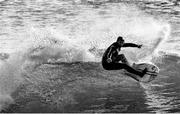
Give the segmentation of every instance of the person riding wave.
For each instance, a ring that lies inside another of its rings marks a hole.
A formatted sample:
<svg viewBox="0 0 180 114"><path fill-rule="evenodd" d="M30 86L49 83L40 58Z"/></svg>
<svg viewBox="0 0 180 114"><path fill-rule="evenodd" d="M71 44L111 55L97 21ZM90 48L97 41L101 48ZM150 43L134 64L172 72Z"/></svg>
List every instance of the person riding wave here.
<svg viewBox="0 0 180 114"><path fill-rule="evenodd" d="M146 67L143 71L143 72L138 71L133 68L129 65L129 63L124 55L125 54L119 54L120 50L121 52L121 47L134 47L141 48L142 46L143 45L139 45L132 43L124 43L124 41L123 37L119 36L117 39L117 41L110 45L104 53L102 59L102 65L105 70L117 70L124 69L131 73L138 75L142 77L143 77L145 73L146 75L147 70ZM120 62L121 60L121 64Z"/></svg>

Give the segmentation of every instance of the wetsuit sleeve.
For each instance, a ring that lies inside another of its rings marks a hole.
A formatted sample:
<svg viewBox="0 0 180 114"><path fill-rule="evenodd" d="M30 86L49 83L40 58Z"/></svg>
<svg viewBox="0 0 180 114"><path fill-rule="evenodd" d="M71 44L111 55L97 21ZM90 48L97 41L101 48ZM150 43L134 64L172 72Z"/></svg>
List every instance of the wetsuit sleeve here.
<svg viewBox="0 0 180 114"><path fill-rule="evenodd" d="M136 44L130 43L126 43L121 47L138 47L138 45Z"/></svg>
<svg viewBox="0 0 180 114"><path fill-rule="evenodd" d="M114 50L115 50L115 46L112 45L109 49L106 57L109 58L110 58L113 59L111 58Z"/></svg>

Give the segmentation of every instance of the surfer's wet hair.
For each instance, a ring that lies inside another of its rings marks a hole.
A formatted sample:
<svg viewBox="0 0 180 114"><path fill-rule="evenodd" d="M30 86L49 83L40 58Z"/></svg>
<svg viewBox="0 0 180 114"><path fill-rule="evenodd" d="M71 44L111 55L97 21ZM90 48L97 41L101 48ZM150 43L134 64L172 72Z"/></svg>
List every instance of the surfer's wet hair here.
<svg viewBox="0 0 180 114"><path fill-rule="evenodd" d="M120 35L117 39L117 43L119 41L124 41L123 37L121 36Z"/></svg>

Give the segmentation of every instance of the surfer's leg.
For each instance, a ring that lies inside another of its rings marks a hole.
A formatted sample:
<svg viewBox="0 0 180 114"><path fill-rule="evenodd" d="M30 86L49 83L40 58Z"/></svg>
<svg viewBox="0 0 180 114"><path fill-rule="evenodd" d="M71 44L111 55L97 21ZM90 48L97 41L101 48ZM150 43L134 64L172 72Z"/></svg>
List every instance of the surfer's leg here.
<svg viewBox="0 0 180 114"><path fill-rule="evenodd" d="M109 70L119 70L124 69L131 73L138 75L142 77L143 77L146 72L147 71L143 72L145 71L141 72L140 72L136 70L128 65L124 63L107 63L105 64L104 62L103 67L104 69Z"/></svg>
<svg viewBox="0 0 180 114"><path fill-rule="evenodd" d="M128 61L124 55L125 54L121 54L117 56L116 59L117 62L122 61L122 63L124 63L128 65L130 65Z"/></svg>
<svg viewBox="0 0 180 114"><path fill-rule="evenodd" d="M124 69L131 73L138 75L142 77L144 76L145 72L142 72L138 71L126 64L124 64L118 63L121 64L123 66L123 70Z"/></svg>
<svg viewBox="0 0 180 114"><path fill-rule="evenodd" d="M144 73L137 71L131 67L124 63L111 63L103 65L104 69L109 70L119 70L124 69L131 73L138 75L142 77L144 74Z"/></svg>
<svg viewBox="0 0 180 114"><path fill-rule="evenodd" d="M123 69L123 65L122 67L119 63L102 63L103 68L106 70L118 70Z"/></svg>

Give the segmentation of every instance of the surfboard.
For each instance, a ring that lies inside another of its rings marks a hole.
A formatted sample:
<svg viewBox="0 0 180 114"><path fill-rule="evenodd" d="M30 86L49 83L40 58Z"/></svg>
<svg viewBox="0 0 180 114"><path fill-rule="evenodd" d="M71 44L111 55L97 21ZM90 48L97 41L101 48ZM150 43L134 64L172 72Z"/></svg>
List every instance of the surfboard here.
<svg viewBox="0 0 180 114"><path fill-rule="evenodd" d="M157 77L159 73L159 69L156 65L148 63L143 63L135 64L135 62L132 66L133 68L141 72L146 68L147 68L147 73L142 77L141 77L138 75L130 73L126 71L125 70L125 74L131 77L136 80L136 81L141 82L147 83L152 81Z"/></svg>

